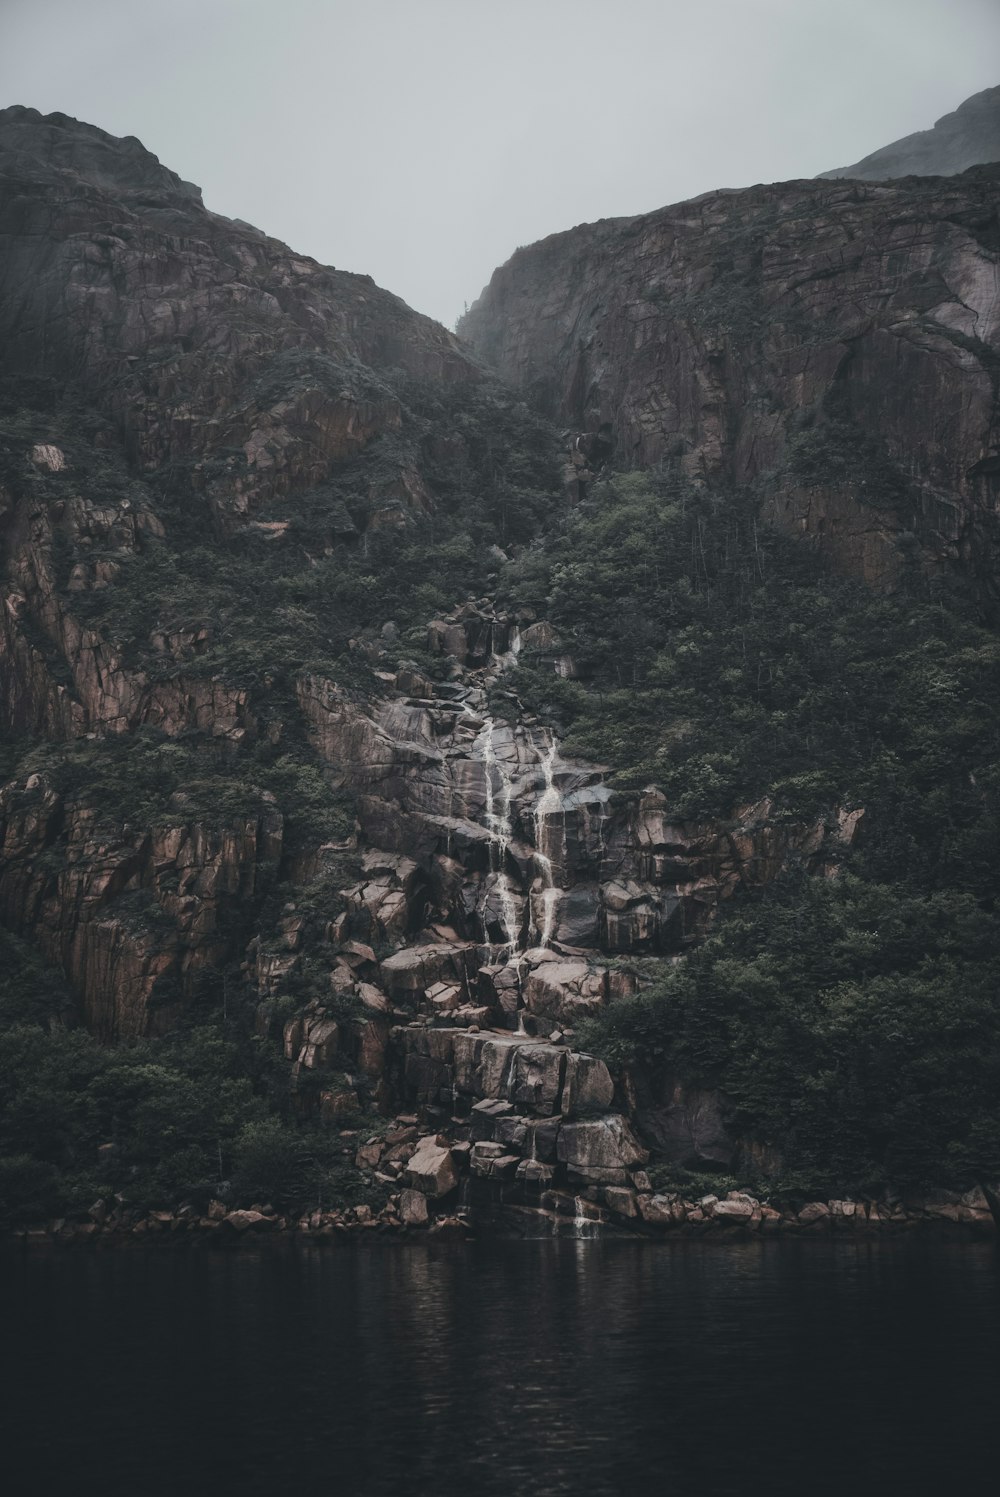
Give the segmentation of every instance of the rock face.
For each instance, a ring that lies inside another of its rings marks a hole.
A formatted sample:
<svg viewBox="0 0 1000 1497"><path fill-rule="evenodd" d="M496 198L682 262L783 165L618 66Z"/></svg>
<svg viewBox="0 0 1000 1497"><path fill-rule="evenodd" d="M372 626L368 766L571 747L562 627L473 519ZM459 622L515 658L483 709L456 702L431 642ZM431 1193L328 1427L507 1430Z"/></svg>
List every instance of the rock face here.
<svg viewBox="0 0 1000 1497"><path fill-rule="evenodd" d="M65 116L15 107L0 111L0 233L3 243L3 309L0 313L0 370L83 379L125 436L130 456L143 468L187 458L203 465L205 505L223 531L246 525L263 503L325 480L331 462L357 452L380 434L402 426L402 403L385 372L402 370L429 380L474 382L478 372L452 335L364 277L320 266L249 226L208 212L197 189L175 177L133 138L121 140ZM422 484L412 452L386 480L384 504L421 503ZM43 314L47 336L36 335Z"/></svg>
<svg viewBox="0 0 1000 1497"><path fill-rule="evenodd" d="M678 952L703 932L721 902L739 889L765 884L793 861L819 872L829 867L856 836L858 813L828 823L778 825L768 800L738 808L731 824L676 822L660 792L613 797L598 767L564 759L548 729L493 719L487 709L488 686L502 674L504 657L494 651L487 666L469 666L469 635L485 635L501 648L519 636L517 620L494 616L487 600L464 606L462 623L430 625L432 639L452 630L453 674L446 683L424 682L425 696L406 696L397 688L411 685L408 671L399 672L396 691L377 703L362 705L328 679L305 676L299 682L299 700L316 749L358 791L361 833L373 847L389 849L406 870L393 892L383 878L369 898L381 900L375 922L385 928L388 910L400 931L443 922L464 942L494 948L477 988L484 1001L500 1001L503 967L515 953L524 959L519 982L526 1006L540 1025L569 1023L608 1001L606 978L593 970L587 951ZM382 962L383 984L396 995L425 993L436 984L463 1003L473 997L472 975L483 960L452 941L425 941ZM359 893L349 924L362 937L374 928ZM373 869L387 854L369 854Z"/></svg>
<svg viewBox="0 0 1000 1497"><path fill-rule="evenodd" d="M995 372L999 346L1000 168L986 166L954 179L910 179L885 185L814 180L714 193L646 215L580 226L520 250L498 270L459 330L486 360L558 422L577 431L606 434L626 466L672 461L711 482L759 486L770 522L809 540L841 566L880 586L890 585L902 565L897 539L917 535L929 566L956 562L985 579L995 559L1000 443Z"/></svg>
<svg viewBox="0 0 1000 1497"><path fill-rule="evenodd" d="M364 277L322 267L251 227L208 212L196 187L183 182L140 145L68 118L16 107L0 111L0 482L0 734L72 745L140 734L196 747L205 773L231 768L244 751L301 733L264 669L253 689L211 663L223 630L240 630L241 618L203 622L194 593L136 624L116 586L129 567L161 548L185 555L195 546L280 545L304 494L331 518L312 544L321 557L374 531L403 529L434 504L434 486L466 473L477 421L457 423L440 407L440 392L499 390L452 335ZM81 998L86 1019L105 1038L125 1038L165 1028L194 991L195 976L241 954L264 895L277 879L302 881L304 864L285 855L281 817L250 783L246 816L200 816L169 806L148 825L132 825L105 796L98 826L85 796L17 781L7 786L0 825L9 845L2 877L3 918L61 964ZM379 943L405 938L422 875L416 864L388 851L351 894L353 923ZM298 959L259 950L252 965L267 993ZM164 520L165 474L185 513ZM350 514L335 488L355 462ZM288 570L314 565L314 557L295 553ZM413 414L414 391L433 413Z"/></svg>
<svg viewBox="0 0 1000 1497"><path fill-rule="evenodd" d="M259 816L217 831L182 823L152 831L102 825L92 810L58 794L40 775L0 787L0 917L9 927L32 932L41 951L62 968L81 997L85 1021L103 1040L130 1040L148 1032L163 1032L172 1025L198 977L225 958L231 946L226 923L237 921L275 878L282 852L282 818L273 807L261 806ZM45 857L62 847L63 870L54 878Z"/></svg>
<svg viewBox="0 0 1000 1497"><path fill-rule="evenodd" d="M963 172L975 165L1000 161L1000 85L980 92L966 100L955 110L936 121L933 128L916 132L875 151L851 166L830 170L819 175L825 179L848 178L870 181L880 181L912 175L949 175Z"/></svg>
<svg viewBox="0 0 1000 1497"><path fill-rule="evenodd" d="M261 1038L283 1045L292 1108L352 1137L358 1113L397 1121L357 1149L356 1165L400 1186L398 1222L418 1228L474 1185L579 1231L611 1218L664 1226L678 1217L644 1172L649 1144L677 1164L727 1170L750 1145L728 1137L722 1099L673 1077L621 1074L573 1047L578 1025L637 992L641 974L614 960L625 953L675 960L704 935L721 904L791 868L833 876L864 820L861 808L790 823L766 799L735 807L725 821L680 822L659 790L613 794L601 766L565 758L554 732L526 712L503 679L523 648L568 681L582 669L544 619L427 583L419 629L381 620L313 655L301 641L301 579L332 556L331 572L462 503L572 503L616 445L639 463L674 456L696 475L766 482L771 519L812 535L874 580L891 572L893 526L922 524L943 558L973 548L1000 465L993 422L997 181L987 172L954 187L873 189L807 184L706 199L647 219L578 230L517 256L470 317L469 332L515 381L577 427L558 489L557 440L450 335L365 279L319 266L248 226L220 218L141 146L67 119L15 108L0 115L0 730L42 765L0 784L0 918L63 968L92 1031L109 1042L165 1032L191 1001L232 978ZM292 642L277 670L248 646L235 669L220 644L248 622L263 564L303 512L323 517L283 555L275 611ZM853 478L816 462L824 440L878 427L889 434L885 462L907 467L896 511L873 509ZM496 425L536 432L552 484L540 496L526 457L507 491L467 491L480 458L492 466ZM251 562L252 590L201 620L199 582L237 557ZM149 607L136 582L178 556L179 596ZM341 834L312 829L335 794L349 807ZM184 787L162 795L141 777L181 763ZM220 1208L234 1234L265 1229L269 1216ZM480 407L450 407L456 389L473 390ZM277 767L284 800L257 782ZM683 1219L715 1219L691 1203ZM380 578L350 576L371 593Z"/></svg>

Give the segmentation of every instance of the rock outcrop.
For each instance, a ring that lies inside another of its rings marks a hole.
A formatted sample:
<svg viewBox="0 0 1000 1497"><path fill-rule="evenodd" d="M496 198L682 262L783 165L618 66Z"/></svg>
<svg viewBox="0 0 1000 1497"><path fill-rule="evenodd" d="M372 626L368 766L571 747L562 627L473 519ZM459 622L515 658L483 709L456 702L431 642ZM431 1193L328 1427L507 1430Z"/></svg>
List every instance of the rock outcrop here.
<svg viewBox="0 0 1000 1497"><path fill-rule="evenodd" d="M0 786L0 917L8 927L30 933L41 951L63 969L82 1001L83 1017L99 1038L127 1042L149 1032L162 1033L173 1024L201 974L206 976L234 953L234 933L247 933L247 914L277 874L282 852L282 818L273 806L262 805L255 817L216 828L182 821L154 829L132 827L58 792L39 775Z"/></svg>
<svg viewBox="0 0 1000 1497"><path fill-rule="evenodd" d="M824 179L848 178L871 181L880 181L912 175L949 175L963 172L975 165L1000 161L1000 85L982 91L965 100L957 109L941 117L931 129L919 131L874 151L851 166L833 169L819 174Z"/></svg>
<svg viewBox="0 0 1000 1497"><path fill-rule="evenodd" d="M197 189L175 177L133 138L122 140L75 120L16 106L0 111L0 236L3 247L0 371L84 382L92 401L112 417L140 469L186 460L197 467L206 509L222 532L248 524L262 504L326 480L331 463L357 453L382 434L401 430L403 404L394 383L400 371L431 381L475 381L479 372L452 335L364 277L321 266L249 226L208 212ZM404 453L375 504L422 503L417 453Z"/></svg>
<svg viewBox="0 0 1000 1497"><path fill-rule="evenodd" d="M899 541L918 536L927 565L960 564L993 588L1000 457L996 370L1000 349L1000 167L985 166L954 179L910 179L885 185L837 181L792 182L703 196L647 215L580 226L520 250L499 270L459 326L477 352L556 421L577 432L609 433L626 467L675 462L687 473L714 483L758 486L770 522L811 541L838 564L879 586L891 585L902 564Z"/></svg>
<svg viewBox="0 0 1000 1497"><path fill-rule="evenodd" d="M731 822L682 823L673 818L661 792L613 796L599 767L565 759L551 731L534 723L493 719L488 708L489 691L519 635L518 620L496 616L486 600L464 606L458 622L433 621L431 640L448 637L454 674L445 683L422 682L420 697L393 692L379 702L362 704L330 680L306 675L299 681L299 701L317 751L357 791L361 831L371 847L388 849L403 874L392 889L384 880L353 894L347 924L367 940L374 930L416 930L420 924L446 924L465 941L493 947L506 959L524 953L531 973L523 984L527 1005L538 1018L570 1022L552 992L575 993L579 1012L603 1000L581 953L587 950L662 953L681 950L704 931L720 903L739 889L766 884L793 860L815 871L829 870L858 833L858 811L807 825L779 821L769 800L737 808ZM447 955L458 949L430 945L401 952L382 968L393 992L425 990L438 982L470 994L468 960ZM493 654L470 652L469 635L487 638ZM397 686L413 686L406 667L397 675ZM384 855L372 852L368 860L374 869Z"/></svg>

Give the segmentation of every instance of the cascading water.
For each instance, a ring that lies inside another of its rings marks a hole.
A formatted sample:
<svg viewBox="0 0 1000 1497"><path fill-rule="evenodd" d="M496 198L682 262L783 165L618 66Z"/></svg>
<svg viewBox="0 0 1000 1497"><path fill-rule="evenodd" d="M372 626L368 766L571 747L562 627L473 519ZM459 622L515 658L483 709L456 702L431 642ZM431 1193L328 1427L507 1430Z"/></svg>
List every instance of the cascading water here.
<svg viewBox="0 0 1000 1497"><path fill-rule="evenodd" d="M556 910L562 894L554 878L554 855L557 851L554 838L558 837L558 855L561 859L565 853L565 810L562 797L554 782L554 774L557 751L556 738L551 734L549 746L541 762L544 778L544 789L533 813L536 847L534 859L543 883L540 899L542 914L539 932L539 940L542 947L548 946L553 934Z"/></svg>
<svg viewBox="0 0 1000 1497"><path fill-rule="evenodd" d="M511 807L512 783L506 765L497 758L494 741L494 721L486 717L480 737L480 755L485 771L485 820L490 842L490 862L499 896L501 925L506 939L496 954L509 961L517 955L519 941L519 923L517 907L506 869L508 850L512 838ZM494 786L494 776L499 782L499 797Z"/></svg>

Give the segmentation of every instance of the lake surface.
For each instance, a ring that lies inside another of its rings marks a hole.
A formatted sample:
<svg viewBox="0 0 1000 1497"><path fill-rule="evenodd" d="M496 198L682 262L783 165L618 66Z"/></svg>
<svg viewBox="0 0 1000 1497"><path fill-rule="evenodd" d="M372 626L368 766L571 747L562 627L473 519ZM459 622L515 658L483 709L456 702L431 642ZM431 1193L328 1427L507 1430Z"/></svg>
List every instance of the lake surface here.
<svg viewBox="0 0 1000 1497"><path fill-rule="evenodd" d="M991 1242L945 1241L920 1234L896 1241L706 1243L276 1244L233 1252L152 1247L4 1252L0 1461L12 1497L25 1492L351 1494L655 1494L918 1493L996 1489L1000 1400L1000 1261Z"/></svg>

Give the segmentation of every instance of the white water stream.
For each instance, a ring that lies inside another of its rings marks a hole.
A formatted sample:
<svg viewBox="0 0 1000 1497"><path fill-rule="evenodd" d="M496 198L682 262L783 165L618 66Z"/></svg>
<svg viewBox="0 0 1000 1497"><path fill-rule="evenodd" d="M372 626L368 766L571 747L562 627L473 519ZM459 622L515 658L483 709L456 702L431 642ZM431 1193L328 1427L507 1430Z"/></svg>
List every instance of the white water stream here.
<svg viewBox="0 0 1000 1497"><path fill-rule="evenodd" d="M561 860L565 857L565 812L562 797L554 782L554 770L558 751L555 736L551 735L550 743L542 762L545 787L533 813L536 848L534 860L542 879L541 903L543 912L540 933L540 946L549 946L554 927L556 911L562 892L555 882L553 872L553 857L557 850L552 839L554 834L558 835L558 855Z"/></svg>
<svg viewBox="0 0 1000 1497"><path fill-rule="evenodd" d="M520 945L518 904L507 871L507 859L514 833L511 814L513 787L510 767L496 752L494 720L486 717L478 742L478 755L484 767L485 791L484 818L490 841L490 865L500 902L501 923L505 940L496 951L495 959L510 961L519 957ZM537 925L538 944L544 948L550 944L555 926L556 913L562 892L556 881L556 868L564 862L566 851L565 808L563 798L555 783L558 746L554 735L550 735L548 746L538 759L544 778L544 788L531 814L534 827L535 847L531 855L542 886L538 899L541 909L541 918Z"/></svg>
<svg viewBox="0 0 1000 1497"><path fill-rule="evenodd" d="M501 922L506 940L500 950L504 960L511 960L517 953L519 941L517 906L506 870L507 855L512 836L511 807L512 784L508 767L495 753L493 718L486 718L481 735L481 757L485 771L485 819L490 841L491 870L495 873L501 908ZM499 781L499 797L494 788L494 774Z"/></svg>

